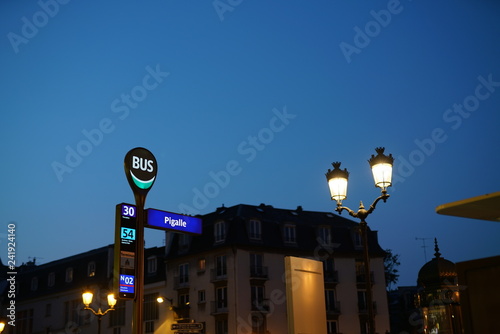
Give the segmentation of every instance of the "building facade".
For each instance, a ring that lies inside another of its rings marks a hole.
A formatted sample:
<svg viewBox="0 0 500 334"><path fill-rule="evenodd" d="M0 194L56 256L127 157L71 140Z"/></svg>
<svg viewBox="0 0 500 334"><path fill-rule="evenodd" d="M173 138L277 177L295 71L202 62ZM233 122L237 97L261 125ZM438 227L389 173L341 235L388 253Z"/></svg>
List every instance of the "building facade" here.
<svg viewBox="0 0 500 334"><path fill-rule="evenodd" d="M178 313L173 314L174 318L205 324L207 334L245 333L260 334L288 334L287 319L285 256L305 257L323 262L325 296L328 333L365 333L368 314L362 243L357 223L332 213L305 211L300 207L293 210L275 208L262 204L258 206L244 205L218 208L215 212L203 216L203 233L199 237L173 233L168 234L169 245L166 256L167 272L166 295L173 300ZM383 333L389 330L389 320L383 259L385 253L378 243L376 231L369 231L370 264L375 315L376 332Z"/></svg>
<svg viewBox="0 0 500 334"><path fill-rule="evenodd" d="M172 325L191 323L201 324L204 334L287 334L287 295L285 257L290 256L316 260L323 262L324 290L328 333L365 334L368 317L367 290L363 258L363 246L357 223L336 214L326 212L304 211L301 207L291 210L274 208L268 205L253 206L240 204L232 207L222 207L211 213L202 216L203 232L200 236L166 232L166 246L150 248L145 250L144 333L174 333ZM7 333L28 334L96 333L100 321L82 304L82 293L87 290L93 291L95 297L91 305L95 310L108 308L106 297L113 289L113 246L111 245L42 265L31 263L18 267L16 302L16 326L8 328ZM368 230L368 236L376 333L386 333L390 328L383 261L385 252L378 243L376 231ZM130 334L133 311L133 301L119 300L114 310L103 316L100 332L112 334ZM4 291L2 298L3 310L9 301ZM157 303L157 297L163 297L164 303Z"/></svg>

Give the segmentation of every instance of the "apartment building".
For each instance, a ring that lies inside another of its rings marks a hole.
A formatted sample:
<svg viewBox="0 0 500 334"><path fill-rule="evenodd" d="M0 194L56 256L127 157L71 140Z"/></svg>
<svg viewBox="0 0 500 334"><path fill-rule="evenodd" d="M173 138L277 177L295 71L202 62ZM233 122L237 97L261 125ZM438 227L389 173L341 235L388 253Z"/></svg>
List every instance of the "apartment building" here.
<svg viewBox="0 0 500 334"><path fill-rule="evenodd" d="M368 314L366 299L366 284L361 239L357 223L333 213L306 211L299 207L295 209L280 209L264 204L257 206L239 204L231 207L220 207L216 211L203 216L203 234L198 236L173 233L167 233L170 246L166 250L167 277L165 294L173 301L173 317L179 321L192 321L205 324L206 333L219 334L233 333L272 334L288 334L287 315L285 256L301 257L322 261L324 270L324 285L328 333L365 333ZM376 332L384 333L390 329L383 260L385 253L378 243L376 231L369 231L370 264L375 315Z"/></svg>
<svg viewBox="0 0 500 334"><path fill-rule="evenodd" d="M240 204L230 207L221 207L208 214L200 216L203 222L203 231L200 236L166 232L166 246L145 249L144 333L183 333L178 330L179 324L192 323L199 325L204 329L190 332L208 334L288 334L287 295L285 257L290 256L316 260L323 262L324 290L328 333L365 334L368 313L362 243L357 222L329 212L304 211L300 206L294 209L280 209L264 204L256 206ZM97 333L99 324L103 334L130 334L134 303L129 300L118 300L114 310L107 313L100 322L92 312L83 308L82 293L89 290L95 293L91 308L104 311L108 308L106 297L113 289L113 244L41 265L33 261L18 268L16 300L16 327L7 327L7 333L28 334ZM390 329L383 260L385 252L378 243L376 231L368 230L371 276L376 332L384 333ZM6 305L9 301L4 285L1 316L5 316ZM163 297L164 303L158 303L157 297Z"/></svg>

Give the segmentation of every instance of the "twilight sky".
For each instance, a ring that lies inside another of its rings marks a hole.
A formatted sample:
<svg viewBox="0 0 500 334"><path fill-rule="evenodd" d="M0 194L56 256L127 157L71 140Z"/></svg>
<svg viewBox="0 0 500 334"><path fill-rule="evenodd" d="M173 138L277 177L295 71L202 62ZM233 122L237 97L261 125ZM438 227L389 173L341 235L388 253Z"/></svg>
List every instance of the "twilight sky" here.
<svg viewBox="0 0 500 334"><path fill-rule="evenodd" d="M41 264L113 243L115 204L135 201L122 169L124 156L132 147L147 147L158 159L158 178L147 198L146 207L181 213L208 213L223 205L266 203L275 207L316 211L334 211L335 203L331 202L324 174L335 160L351 171L346 205L356 210L361 199L367 206L378 196L367 161L378 145L396 157L394 183L388 203L380 203L367 222L378 233L381 246L400 255L400 285L414 285L419 268L433 256L433 241L415 238L438 238L442 256L456 262L500 254L500 223L437 215L434 209L440 204L499 191L500 141L500 4L493 0L467 1L293 1L233 0L187 1L183 0L113 1L42 0L38 1L0 1L0 142L3 191L0 196L0 258L6 263L7 224L16 223L16 259L19 264L35 257ZM164 238L161 230L146 231L146 246L161 246Z"/></svg>

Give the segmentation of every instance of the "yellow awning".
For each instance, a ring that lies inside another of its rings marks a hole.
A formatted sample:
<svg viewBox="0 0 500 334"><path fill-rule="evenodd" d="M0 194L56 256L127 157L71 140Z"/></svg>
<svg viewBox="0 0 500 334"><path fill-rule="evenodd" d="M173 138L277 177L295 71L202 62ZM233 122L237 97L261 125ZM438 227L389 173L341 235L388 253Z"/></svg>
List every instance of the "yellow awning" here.
<svg viewBox="0 0 500 334"><path fill-rule="evenodd" d="M467 218L485 220L500 222L500 192L494 192L496 193L487 194L471 198L436 206L436 211L438 214L462 217Z"/></svg>

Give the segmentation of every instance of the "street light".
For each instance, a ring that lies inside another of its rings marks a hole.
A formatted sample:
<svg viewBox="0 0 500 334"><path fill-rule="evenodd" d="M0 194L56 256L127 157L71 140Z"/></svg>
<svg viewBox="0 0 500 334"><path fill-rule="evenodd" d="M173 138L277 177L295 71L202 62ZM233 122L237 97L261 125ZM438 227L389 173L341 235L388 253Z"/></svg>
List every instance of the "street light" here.
<svg viewBox="0 0 500 334"><path fill-rule="evenodd" d="M2 333L5 327L5 322L1 321L0 324L0 333Z"/></svg>
<svg viewBox="0 0 500 334"><path fill-rule="evenodd" d="M337 205L336 210L340 215L344 209L353 217L360 219L360 228L364 251L364 262L366 282L366 289L368 309L368 334L375 334L375 326L372 296L372 291L370 271L368 246L366 217L372 213L380 200L386 201L390 196L387 192L387 188L392 185L392 170L394 159L391 154L385 155L383 146L375 149L378 154L376 156L372 155L368 161L371 167L376 187L381 188L381 195L375 199L367 211L361 201L358 211L356 212L342 205L342 201L347 198L347 186L349 174L348 169L340 170L341 162L332 162L333 170L328 169L326 176L330 191L331 199L336 201Z"/></svg>
<svg viewBox="0 0 500 334"><path fill-rule="evenodd" d="M92 304L93 294L90 292L86 292L82 294L82 299L85 306L84 309L86 310L90 310L93 314L97 316L98 320L98 334L102 333L101 332L101 318L105 315L110 311L115 310L114 307L116 305L117 301L114 296L114 294L108 294L107 298L108 304L111 307L106 310L107 311L102 312L101 308L99 307L98 311L96 311L92 308L90 306L91 302Z"/></svg>

